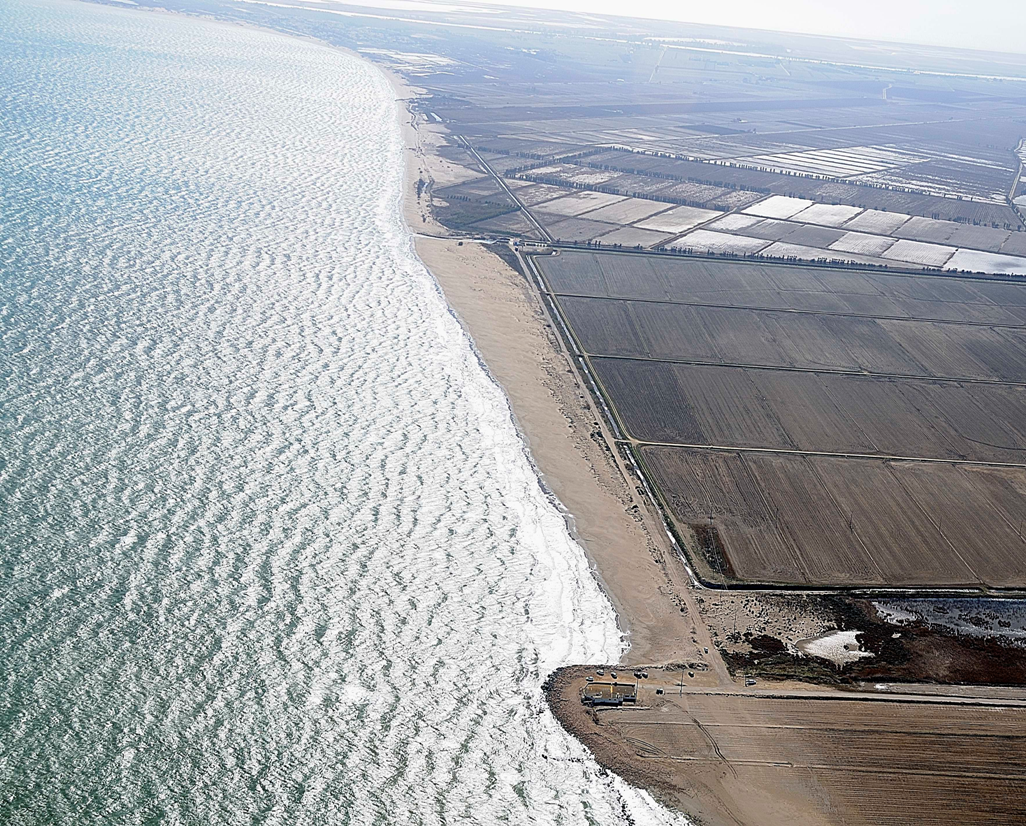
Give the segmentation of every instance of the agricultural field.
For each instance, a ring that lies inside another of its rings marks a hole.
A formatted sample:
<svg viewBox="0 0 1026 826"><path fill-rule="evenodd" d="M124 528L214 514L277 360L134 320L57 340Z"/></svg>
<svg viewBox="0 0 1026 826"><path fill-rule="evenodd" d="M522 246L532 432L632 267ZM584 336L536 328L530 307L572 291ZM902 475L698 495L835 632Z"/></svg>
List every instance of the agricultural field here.
<svg viewBox="0 0 1026 826"><path fill-rule="evenodd" d="M752 254L757 253L769 245L766 240L739 235L735 235L702 229L698 229L674 244L672 248L701 253Z"/></svg>
<svg viewBox="0 0 1026 826"><path fill-rule="evenodd" d="M1026 514L1026 285L1006 280L563 250L559 255L536 259L627 440L634 445L681 536L697 551L699 572L710 581L731 580L779 585L1015 588L1026 586L1021 560L1026 553L1021 514Z"/></svg>
<svg viewBox="0 0 1026 826"><path fill-rule="evenodd" d="M726 445L761 449L1004 463L1018 464L1026 454L1026 388L1021 385L872 377L858 374L727 367L595 357L593 363L605 389L623 400L618 408L629 432L639 441L705 445ZM922 427L922 416L929 420L930 427Z"/></svg>
<svg viewBox="0 0 1026 826"><path fill-rule="evenodd" d="M541 222L551 222L551 214L584 215L589 196L602 196L594 202L608 207L590 217L602 223L640 226L650 216L666 212L658 204L673 203L708 214L704 221L681 225L668 238L716 218L716 212L730 212L714 228L725 230L734 225L736 236L765 238L774 226L778 235L769 240L783 241L792 246L760 250L747 240L731 243L699 235L675 246L706 252L755 253L770 257L828 258L886 265L887 259L918 266L943 267L959 248L1001 254L1004 243L1023 230L1012 212L986 226L950 220L951 216L934 211L931 217L899 212L889 212L845 203L838 192L826 204L813 198L788 195L765 195L732 185L727 187L695 182L670 182L664 178L583 167L594 155L577 162L520 169L510 172L518 185L532 184L573 194L534 205L530 190L525 190L524 208L537 208ZM884 241L898 239L914 243L897 245L890 255L880 257L832 245L841 236L812 232L815 227L846 229L876 236L872 247L892 247ZM982 271L1026 273L1026 259L1016 262L984 256L960 256L961 263L971 262ZM736 224L738 210L743 217L766 219ZM920 248L916 243L934 243L936 248Z"/></svg>
<svg viewBox="0 0 1026 826"><path fill-rule="evenodd" d="M673 249L783 259L820 260L872 264L876 266L926 268L998 274L1026 274L1026 256L1013 253L1026 251L1026 233L883 212L840 205L817 204L798 198L772 196L741 211L711 221L700 229L672 240L667 246ZM754 238L778 243L758 245Z"/></svg>
<svg viewBox="0 0 1026 826"><path fill-rule="evenodd" d="M993 79L1006 65L984 71L978 58L940 59L936 53L918 54L923 65L943 65L936 76L834 63L821 49L813 63L787 57L808 51L811 42L726 48L711 62L700 46L671 45L641 33L605 50L569 37L544 48L545 58L528 58L517 48L495 47L479 43L472 59L465 50L439 66L419 66L416 84L429 92L422 103L426 117L474 148L495 173L516 188L519 205L533 212L539 203L583 191L733 214L743 210L754 216L797 224L806 231L760 248L749 240L732 241L700 235L689 241L676 237L694 227L643 226L645 204L630 204L585 219L610 227L558 223L554 216L583 217L568 200L534 216L556 239L658 248L660 244L717 253L846 261L896 267L943 267L1026 274L1026 218L1014 199L1026 200L1018 181L1026 104ZM879 236L856 250L806 229L819 225ZM378 51L373 56L408 72L397 51ZM951 248L929 249L903 244L885 246L882 237ZM473 210L462 210L450 226L461 230ZM481 232L503 224L482 213ZM638 230L666 232L665 239L639 234ZM1002 258L965 254L961 251L985 252ZM955 64L966 71L948 74Z"/></svg>
<svg viewBox="0 0 1026 826"><path fill-rule="evenodd" d="M791 824L854 823L896 826L965 823L1002 825L1018 821L1026 788L1026 709L1016 700L953 702L947 698L860 695L806 696L784 689L775 694L716 692L672 669L655 669L639 684L638 707L592 713L582 706L577 696L595 669L582 667L561 670L549 691L549 701L563 725L589 744L601 764L614 767L636 783L644 784L703 824Z"/></svg>
<svg viewBox="0 0 1026 826"><path fill-rule="evenodd" d="M626 248L640 247L645 248L657 247L668 238L667 233L643 229L639 225L622 227L600 236L602 246L618 246Z"/></svg>
<svg viewBox="0 0 1026 826"><path fill-rule="evenodd" d="M343 20L319 3L297 0L288 6L293 29L354 49L408 78L418 91L411 104L426 126L451 136L451 160L481 173L479 160L517 189L519 204L528 210L551 194L519 184L548 187L564 194L583 190L723 212L743 210L770 196L798 199L821 208L798 218L805 225L834 226L853 210L864 209L1022 235L1024 188L1018 181L1026 110L1020 87L1026 71L1019 58L988 59L980 52L873 46L873 66L851 61L859 47L827 39L620 19L614 23L565 13L559 38L531 12L518 12L515 22L480 28L476 14L423 8L393 17ZM1026 250L1002 249L996 239L908 237L912 241L942 243L962 249L1026 257ZM199 4L214 16L238 14L229 0L169 0L171 6ZM439 219L462 232L474 209L447 211L439 195ZM662 232L664 228L639 226L632 211L595 220L621 228ZM246 18L273 25L280 10L249 4ZM437 25L447 13L468 22L456 38ZM878 226L851 224L849 230L887 236L897 228L885 220ZM482 212L480 232L514 225ZM638 239L644 247L652 237L622 232L612 244ZM774 239L798 248L818 249L816 244L798 239ZM615 39L592 36L612 27ZM467 192L470 200L490 198L486 193ZM684 229L667 228L667 242ZM568 236L585 238L579 225Z"/></svg>
<svg viewBox="0 0 1026 826"><path fill-rule="evenodd" d="M589 220L586 216L578 217L567 217L539 210L534 212L535 218L541 222L556 241L571 242L586 242L620 229L619 225L597 221Z"/></svg>
<svg viewBox="0 0 1026 826"><path fill-rule="evenodd" d="M1026 551L1021 514L1026 512L1026 473L1025 469L757 452L738 452L645 446L639 451L645 466L666 499L681 532L714 530L725 557L700 560L711 583L740 581L782 585L878 587L970 587L1013 588L1022 587L1022 558Z"/></svg>
<svg viewBox="0 0 1026 826"><path fill-rule="evenodd" d="M613 195L591 191L574 192L569 194L560 191L559 196L535 204L535 210L540 213L569 217L576 217L588 212L612 205L627 199L623 196Z"/></svg>
<svg viewBox="0 0 1026 826"><path fill-rule="evenodd" d="M718 217L720 213L718 211L683 206L673 208L637 222L636 226L640 228L677 234Z"/></svg>

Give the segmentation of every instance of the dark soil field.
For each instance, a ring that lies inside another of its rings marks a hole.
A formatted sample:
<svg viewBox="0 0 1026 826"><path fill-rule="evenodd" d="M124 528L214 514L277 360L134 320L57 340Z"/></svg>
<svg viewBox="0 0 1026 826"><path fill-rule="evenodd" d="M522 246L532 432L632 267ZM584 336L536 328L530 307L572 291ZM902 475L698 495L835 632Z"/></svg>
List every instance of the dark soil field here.
<svg viewBox="0 0 1026 826"><path fill-rule="evenodd" d="M853 371L882 376L908 376L929 379L981 380L1018 383L1026 381L1026 328L955 321L929 321L807 311L769 310L715 306L706 307L668 302L615 301L570 296L560 299L586 350L590 354L721 364L809 370ZM952 309L949 303L926 308L935 316ZM1004 316L1007 310L995 307L993 312ZM963 318L976 310L969 307Z"/></svg>
<svg viewBox="0 0 1026 826"><path fill-rule="evenodd" d="M686 536L696 527L714 527L731 569L739 580L772 584L935 587L1022 587L1022 564L1026 543L1019 531L1026 508L1026 469L750 452L736 452L648 446L639 450L645 466L665 499L680 533ZM711 583L721 583L723 563L715 558L700 559L702 572Z"/></svg>
<svg viewBox="0 0 1026 826"><path fill-rule="evenodd" d="M1022 519L1026 509L1026 283L932 275L886 274L829 268L563 251L538 261L624 433L635 446L699 572L711 584L738 582L810 586L1026 588Z"/></svg>
<svg viewBox="0 0 1026 826"><path fill-rule="evenodd" d="M1016 464L1026 464L1026 386L870 377L864 375L726 367L624 359L594 358L592 362L605 390L620 402L617 406L624 428L636 441L831 453Z"/></svg>

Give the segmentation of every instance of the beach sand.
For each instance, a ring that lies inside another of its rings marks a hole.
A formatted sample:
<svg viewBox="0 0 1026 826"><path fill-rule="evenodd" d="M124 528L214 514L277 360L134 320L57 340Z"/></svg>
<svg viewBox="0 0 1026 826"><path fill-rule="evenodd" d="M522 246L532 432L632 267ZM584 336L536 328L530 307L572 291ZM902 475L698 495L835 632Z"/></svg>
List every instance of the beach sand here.
<svg viewBox="0 0 1026 826"><path fill-rule="evenodd" d="M430 216L430 188L474 177L475 172L438 156L436 149L446 141L443 128L410 114L404 102L402 110L406 158L405 218L416 237L416 251L438 282L451 308L469 333L480 356L509 399L515 419L544 482L564 508L576 536L585 549L630 641L625 664L700 658L703 647L711 646L690 592L686 570L674 554L660 520L636 489L637 480L628 481L603 435L603 425L565 355L537 293L523 276L483 244L465 240L462 244ZM393 73L388 74L401 101L414 97L417 91Z"/></svg>

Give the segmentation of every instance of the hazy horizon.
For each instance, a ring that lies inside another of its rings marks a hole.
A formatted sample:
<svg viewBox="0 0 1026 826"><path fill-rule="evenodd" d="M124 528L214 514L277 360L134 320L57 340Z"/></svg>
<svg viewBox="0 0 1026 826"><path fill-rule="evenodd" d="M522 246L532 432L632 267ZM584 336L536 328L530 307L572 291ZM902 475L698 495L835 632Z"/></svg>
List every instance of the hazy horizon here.
<svg viewBox="0 0 1026 826"><path fill-rule="evenodd" d="M729 5L672 3L665 0L640 0L627 9L617 0L478 0L482 4L608 15L792 33L1020 54L1026 54L1026 4L1004 0L986 4L989 13L983 15L965 3L922 0L863 0L857 16L852 16L850 7L807 0L785 0L770 5L756 0L739 0Z"/></svg>

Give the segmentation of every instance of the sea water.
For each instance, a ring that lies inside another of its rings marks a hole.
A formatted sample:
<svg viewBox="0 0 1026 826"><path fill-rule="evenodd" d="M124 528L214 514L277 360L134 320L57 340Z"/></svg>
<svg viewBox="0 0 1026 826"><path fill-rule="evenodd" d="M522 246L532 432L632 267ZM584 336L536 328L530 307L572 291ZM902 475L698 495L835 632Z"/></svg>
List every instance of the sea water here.
<svg viewBox="0 0 1026 826"><path fill-rule="evenodd" d="M663 823L672 819L648 797L602 771L549 714L538 686L561 663L615 661L624 646L612 611L556 507L539 485L502 393L484 370L429 274L416 258L400 212L402 152L394 93L375 67L325 46L262 31L157 13L51 0L0 3L0 823L330 824Z"/></svg>

